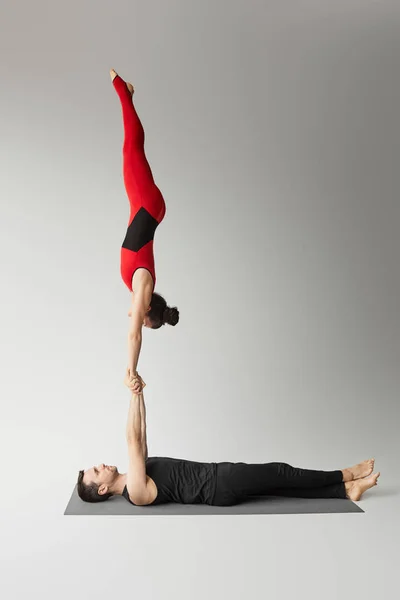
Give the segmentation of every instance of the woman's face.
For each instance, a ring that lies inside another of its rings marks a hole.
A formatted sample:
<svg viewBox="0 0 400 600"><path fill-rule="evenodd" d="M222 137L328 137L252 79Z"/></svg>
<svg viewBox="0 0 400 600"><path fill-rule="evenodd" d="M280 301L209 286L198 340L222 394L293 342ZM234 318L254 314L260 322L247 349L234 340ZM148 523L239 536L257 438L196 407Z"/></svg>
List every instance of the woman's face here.
<svg viewBox="0 0 400 600"><path fill-rule="evenodd" d="M147 314L144 317L143 322L143 326L146 327L151 328L151 321ZM132 315L132 311L130 308L128 312L128 316L130 319ZM151 307L149 307L148 306L147 313L149 312Z"/></svg>
<svg viewBox="0 0 400 600"><path fill-rule="evenodd" d="M146 327L151 328L151 321L150 319L146 314L143 320L143 326Z"/></svg>

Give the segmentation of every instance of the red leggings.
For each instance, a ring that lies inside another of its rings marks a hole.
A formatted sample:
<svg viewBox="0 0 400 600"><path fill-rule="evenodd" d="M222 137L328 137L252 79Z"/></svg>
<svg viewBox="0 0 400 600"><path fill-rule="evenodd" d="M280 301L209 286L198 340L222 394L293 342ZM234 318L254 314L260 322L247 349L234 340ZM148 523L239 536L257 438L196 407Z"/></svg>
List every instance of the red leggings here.
<svg viewBox="0 0 400 600"><path fill-rule="evenodd" d="M158 225L164 218L166 209L163 197L154 181L151 169L145 155L144 146L144 130L134 107L131 95L125 83L120 77L116 76L113 83L121 102L124 128L123 161L123 173L125 186L130 205L130 214L127 233L121 249L121 277L130 290L132 290L132 278L135 271L139 268L145 268L151 273L154 285L156 280L153 247L154 234Z"/></svg>

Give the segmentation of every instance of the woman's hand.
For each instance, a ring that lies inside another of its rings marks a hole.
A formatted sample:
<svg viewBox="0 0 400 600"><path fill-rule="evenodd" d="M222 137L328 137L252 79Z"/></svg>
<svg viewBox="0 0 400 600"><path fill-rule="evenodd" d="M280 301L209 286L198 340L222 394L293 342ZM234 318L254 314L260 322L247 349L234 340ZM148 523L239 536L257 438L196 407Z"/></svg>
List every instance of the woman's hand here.
<svg viewBox="0 0 400 600"><path fill-rule="evenodd" d="M140 394L145 386L146 385L138 373L134 374L131 374L130 369L127 369L124 381L124 384L135 394Z"/></svg>
<svg viewBox="0 0 400 600"><path fill-rule="evenodd" d="M139 375L137 374L132 376L129 369L127 369L124 381L125 385L135 394L140 394L143 388L143 383Z"/></svg>

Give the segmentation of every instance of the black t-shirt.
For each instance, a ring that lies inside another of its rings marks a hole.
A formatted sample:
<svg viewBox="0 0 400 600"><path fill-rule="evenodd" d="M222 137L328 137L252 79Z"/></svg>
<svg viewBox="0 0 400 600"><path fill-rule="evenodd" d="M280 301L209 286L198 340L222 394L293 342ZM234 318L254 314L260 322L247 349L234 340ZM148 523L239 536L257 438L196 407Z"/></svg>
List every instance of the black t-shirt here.
<svg viewBox="0 0 400 600"><path fill-rule="evenodd" d="M149 477L154 480L158 490L158 494L152 505L172 502L184 504L212 504L215 492L216 484L216 463L207 463L164 457L152 457L147 459L146 464L146 472ZM126 486L123 491L123 496L133 504L130 499Z"/></svg>

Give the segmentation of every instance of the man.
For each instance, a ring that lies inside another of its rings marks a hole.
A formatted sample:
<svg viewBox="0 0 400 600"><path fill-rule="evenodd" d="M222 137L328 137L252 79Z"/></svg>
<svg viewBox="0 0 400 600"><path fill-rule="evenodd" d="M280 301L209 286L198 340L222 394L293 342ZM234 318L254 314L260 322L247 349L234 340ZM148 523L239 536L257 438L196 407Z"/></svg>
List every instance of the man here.
<svg viewBox="0 0 400 600"><path fill-rule="evenodd" d="M253 464L224 462L220 463L205 463L169 458L153 457L148 459L146 427L146 413L143 392L139 394L132 393L128 415L126 432L129 460L128 473L120 474L117 467L101 464L85 471L80 471L77 485L79 497L84 501L95 502L108 500L112 495L122 495L133 504L141 506L171 502L190 504L199 503L220 506L228 506L242 502L254 496L270 495L309 498L348 498L357 502L366 490L376 485L380 473L373 473L374 459L367 460L350 468L334 471L321 471L298 469L284 463L273 463ZM130 387L129 373L124 383Z"/></svg>

